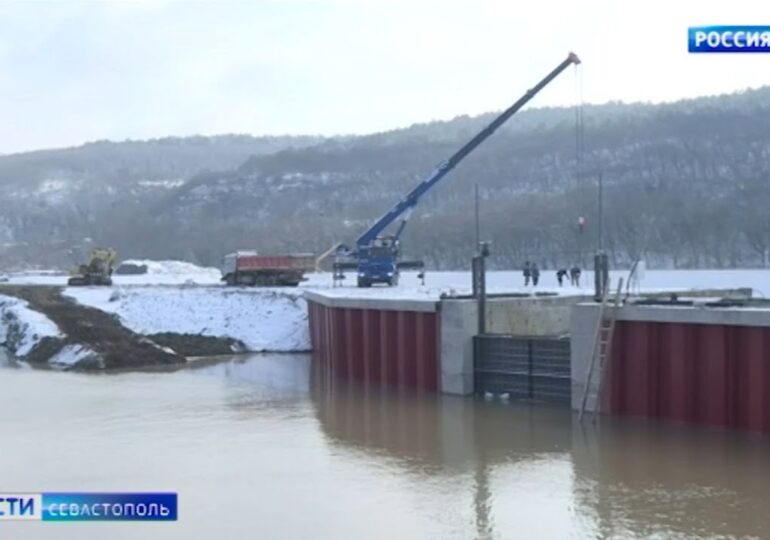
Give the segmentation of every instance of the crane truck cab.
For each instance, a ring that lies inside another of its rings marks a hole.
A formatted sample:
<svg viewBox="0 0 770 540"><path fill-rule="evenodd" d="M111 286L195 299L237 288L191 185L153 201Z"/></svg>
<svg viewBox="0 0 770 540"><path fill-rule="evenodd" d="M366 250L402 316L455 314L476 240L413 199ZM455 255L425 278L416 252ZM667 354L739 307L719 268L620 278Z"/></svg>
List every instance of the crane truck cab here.
<svg viewBox="0 0 770 540"><path fill-rule="evenodd" d="M358 247L358 287L369 287L373 284L384 283L390 286L398 285L399 273L397 262L399 250L399 241L393 236L377 237L371 245Z"/></svg>

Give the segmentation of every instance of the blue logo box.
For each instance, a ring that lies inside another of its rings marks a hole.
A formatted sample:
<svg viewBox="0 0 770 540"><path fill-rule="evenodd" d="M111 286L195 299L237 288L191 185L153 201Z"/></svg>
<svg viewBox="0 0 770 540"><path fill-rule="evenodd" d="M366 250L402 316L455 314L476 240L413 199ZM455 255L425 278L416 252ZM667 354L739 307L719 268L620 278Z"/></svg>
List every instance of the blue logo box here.
<svg viewBox="0 0 770 540"><path fill-rule="evenodd" d="M42 521L177 521L177 493L44 493L42 499L43 506L42 513Z"/></svg>
<svg viewBox="0 0 770 540"><path fill-rule="evenodd" d="M701 27L689 27L688 32L688 50L692 53L749 53L770 52L770 26L705 26Z"/></svg>
<svg viewBox="0 0 770 540"><path fill-rule="evenodd" d="M177 493L103 493L55 492L53 493L24 493L18 494L0 493L0 521L13 520L61 521L177 521Z"/></svg>

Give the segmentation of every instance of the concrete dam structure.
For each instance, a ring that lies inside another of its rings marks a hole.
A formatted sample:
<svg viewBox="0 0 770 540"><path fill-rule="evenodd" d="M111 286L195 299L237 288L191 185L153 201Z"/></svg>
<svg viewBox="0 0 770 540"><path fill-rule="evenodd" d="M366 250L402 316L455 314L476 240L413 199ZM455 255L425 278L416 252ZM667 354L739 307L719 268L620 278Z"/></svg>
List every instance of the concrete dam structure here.
<svg viewBox="0 0 770 540"><path fill-rule="evenodd" d="M751 291L735 289L680 292L682 302L663 302L659 305L637 305L632 298L614 313L617 323L606 367L586 386L588 368L594 353L599 305L589 296L492 296L486 299L486 332L478 333L478 300L469 297L415 298L353 297L307 291L310 330L315 362L330 375L372 386L390 386L455 395L501 394L510 399L525 399L581 408L581 397L586 394L586 411L770 432L770 307L747 300ZM746 306L713 303L714 298L744 298Z"/></svg>
<svg viewBox="0 0 770 540"><path fill-rule="evenodd" d="M341 297L313 291L304 293L308 304L311 341L316 361L340 376L373 384L383 384L460 395L471 395L475 392L474 369L474 338L478 333L478 310L476 301L466 297L431 299L401 299L391 298ZM573 305L588 300L587 296L554 296L544 297L520 296L490 297L487 301L486 320L488 332L508 336L557 336L569 334L570 310Z"/></svg>

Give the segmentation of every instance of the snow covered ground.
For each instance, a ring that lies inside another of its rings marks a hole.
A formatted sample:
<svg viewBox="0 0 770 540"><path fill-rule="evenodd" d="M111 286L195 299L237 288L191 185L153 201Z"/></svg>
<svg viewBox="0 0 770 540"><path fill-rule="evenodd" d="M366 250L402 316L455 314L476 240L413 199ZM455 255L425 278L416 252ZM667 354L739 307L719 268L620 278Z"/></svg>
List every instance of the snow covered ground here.
<svg viewBox="0 0 770 540"><path fill-rule="evenodd" d="M4 343L10 353L18 357L25 357L44 337L63 337L58 327L42 313L29 308L27 302L11 296L0 295L0 343Z"/></svg>
<svg viewBox="0 0 770 540"><path fill-rule="evenodd" d="M129 264L139 266L147 266L147 274L135 275L127 275L113 274L113 281L117 284L180 284L184 283L205 284L221 284L221 271L216 267L201 267L189 262L168 260L162 261L131 259L120 262L123 264Z"/></svg>
<svg viewBox="0 0 770 540"><path fill-rule="evenodd" d="M156 285L160 284L177 285L184 284L215 285L221 284L221 273L219 269L210 267L201 267L188 262L178 261L126 260L121 263L145 265L149 268L147 274L133 275L126 275L114 274L112 278L115 285ZM66 286L68 278L67 273L48 271L27 271L7 274L9 284L33 284Z"/></svg>
<svg viewBox="0 0 770 540"><path fill-rule="evenodd" d="M267 288L225 287L219 280L219 270L173 261L130 261L136 264L147 264L149 272L142 275L114 275L114 287L67 287L64 294L83 304L117 315L125 326L141 334L173 333L232 338L243 342L250 351L296 352L310 350L306 303L302 297L303 291L310 290L333 296L438 300L442 294L459 295L471 293L469 272L428 272L424 286L413 272L404 274L398 287L374 287L362 290L355 287L354 274L349 274L342 287L333 287L331 273L314 273L298 288ZM656 291L750 287L756 297L770 297L770 270L648 270L634 291ZM42 314L29 308L26 302L10 296L0 295L0 342L4 342L10 352L18 357L26 356L44 337L63 337L59 328ZM487 284L489 293L531 292L536 291L564 294L591 294L593 290L593 274L589 271L582 275L582 287L559 286L554 271L542 271L539 287L524 288L521 271L495 272L488 272ZM48 272L11 275L11 284L34 284L65 285L67 277ZM86 346L72 345L63 348L49 363L65 368L86 358L92 353ZM626 271L611 272L613 282L629 276Z"/></svg>
<svg viewBox="0 0 770 540"><path fill-rule="evenodd" d="M311 274L303 286L334 296L355 297L436 299L443 294L471 294L471 277L469 272L427 272L425 286L421 284L415 273L402 274L399 287L374 286L368 289L358 289L355 285L355 275L349 273L342 287L332 288L331 275L327 273ZM764 270L647 270L640 282L632 291L651 292L681 290L749 287L753 289L755 296L770 298L770 269ZM593 272L584 272L581 278L581 287L572 287L567 284L560 288L554 271L541 271L540 281L537 288L523 286L523 277L521 271L490 271L487 275L487 293L553 292L564 295L593 294ZM619 278L628 279L628 271L614 271L609 274L613 284L617 284Z"/></svg>
<svg viewBox="0 0 770 540"><path fill-rule="evenodd" d="M64 293L82 304L118 315L124 326L140 334L151 334L167 332L232 338L243 342L250 351L270 351L279 352L308 351L310 347L306 303L298 289L145 286L144 287L68 287Z"/></svg>
<svg viewBox="0 0 770 540"><path fill-rule="evenodd" d="M469 294L471 290L470 272L427 272L425 285L421 284L414 273L402 274L400 286L393 288L378 286L367 289L358 289L355 285L355 274L349 272L341 287L333 287L331 272L309 273L308 280L301 284L300 289L320 290L327 294L339 296L419 298L438 298L442 293L457 294ZM641 291L687 290L692 289L749 287L755 289L755 295L770 297L770 270L752 269L748 270L647 270L640 284ZM148 273L141 275L113 275L114 286L145 286L190 284L223 287L218 269L202 267L182 261L127 260L123 262L148 266ZM532 291L532 287L524 288L521 271L490 271L486 280L489 293L523 292ZM589 294L593 287L593 272L587 271L582 274L580 288L566 286L559 288L554 270L543 270L537 290L555 292L562 294ZM49 272L27 272L8 275L10 284L21 284L66 285L67 275ZM620 277L627 279L628 271L612 271L611 276L614 283Z"/></svg>
<svg viewBox="0 0 770 540"><path fill-rule="evenodd" d="M79 302L117 315L126 327L143 334L172 333L234 338L242 342L252 351L302 351L310 349L306 304L301 294L307 289L333 296L438 300L442 294L460 295L472 292L469 272L428 272L424 286L413 272L404 274L398 287L376 287L361 289L355 287L355 275L349 273L342 287L333 287L331 273L314 273L298 288L263 288L225 287L219 280L219 271L215 268L204 268L178 261L138 261L128 262L148 265L148 273L141 275L114 275L114 287L68 287L64 293ZM756 296L770 298L770 270L648 270L634 290L642 292L678 290L750 287ZM585 272L581 278L582 287L558 286L554 271L542 271L538 288L524 287L521 271L490 271L487 280L488 293L553 292L564 295L593 293L593 273ZM29 351L43 335L58 335L58 329L42 315L27 308L24 302L10 297L0 297L0 315L21 321L30 329L20 344L19 354ZM26 273L11 276L11 283L65 285L67 276L48 273ZM87 352L72 350L62 351L62 363L73 361ZM628 271L611 272L613 284L621 277L628 279ZM0 333L7 334L7 325L0 325Z"/></svg>
<svg viewBox="0 0 770 540"><path fill-rule="evenodd" d="M437 299L443 294L470 294L470 275L464 272L428 273L425 286L421 284L414 273L404 274L399 288L377 287L359 290L349 280L345 286L333 287L330 273L315 273L299 288L267 288L225 287L221 284L205 286L172 286L167 280L152 284L153 277L162 274L150 273L143 276L128 276L142 281L138 283L123 283L117 278L115 287L69 287L64 293L83 304L118 315L125 326L142 334L167 332L232 338L242 341L251 351L295 351L310 350L306 306L302 296L303 290L312 290L333 296L386 298ZM701 271L648 271L638 287L643 291L653 291L749 287L754 288L759 296L770 294L770 271L750 270L722 271L705 270ZM524 288L521 272L490 272L488 276L489 293L521 292L534 291L532 287ZM537 291L549 291L561 294L592 294L593 274L589 272L582 276L583 287L559 287L554 272L543 272ZM184 276L202 276L197 269L194 274L175 273L177 283L189 282ZM612 272L613 283L620 277L627 278L627 272Z"/></svg>

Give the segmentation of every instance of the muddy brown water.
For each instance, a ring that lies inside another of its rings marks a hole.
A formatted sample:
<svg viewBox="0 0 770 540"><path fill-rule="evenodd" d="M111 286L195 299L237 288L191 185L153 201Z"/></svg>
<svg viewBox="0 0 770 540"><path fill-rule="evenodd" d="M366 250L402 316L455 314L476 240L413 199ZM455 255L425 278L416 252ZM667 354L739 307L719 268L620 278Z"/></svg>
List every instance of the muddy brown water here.
<svg viewBox="0 0 770 540"><path fill-rule="evenodd" d="M0 538L59 539L108 538L118 539L361 538L663 538L770 537L770 437L626 419L581 427L568 410L369 389L343 384L311 371L309 356L283 354L233 358L167 373L75 374L7 367L0 369L0 491L178 491L180 520L175 523L0 523Z"/></svg>

